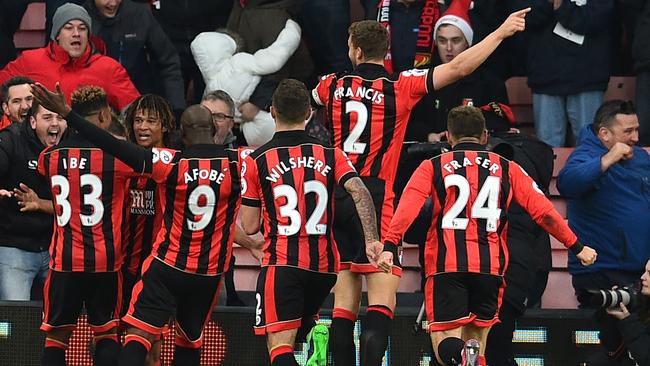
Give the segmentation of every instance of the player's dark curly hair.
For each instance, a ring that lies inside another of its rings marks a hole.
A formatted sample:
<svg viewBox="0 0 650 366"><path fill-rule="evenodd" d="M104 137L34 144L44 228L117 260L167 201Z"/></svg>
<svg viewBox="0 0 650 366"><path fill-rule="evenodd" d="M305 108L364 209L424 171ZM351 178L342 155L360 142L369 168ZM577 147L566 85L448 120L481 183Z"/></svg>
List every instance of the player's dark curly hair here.
<svg viewBox="0 0 650 366"><path fill-rule="evenodd" d="M147 113L155 115L160 121L162 126L166 131L163 132L163 142L165 146L170 146L170 137L171 133L174 129L175 124L175 120L172 108L168 101L159 95L151 94L146 94L138 97L130 104L125 113L124 126L125 124L127 138L129 142L137 143L134 134L133 127L135 116L138 111L147 111Z"/></svg>

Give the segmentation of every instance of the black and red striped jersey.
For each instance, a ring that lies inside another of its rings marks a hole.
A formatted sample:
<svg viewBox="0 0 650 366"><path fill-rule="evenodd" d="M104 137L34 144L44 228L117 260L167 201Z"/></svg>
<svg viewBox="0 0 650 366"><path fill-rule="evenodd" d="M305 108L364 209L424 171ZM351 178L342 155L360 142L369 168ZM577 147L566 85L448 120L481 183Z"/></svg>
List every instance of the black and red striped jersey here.
<svg viewBox="0 0 650 366"><path fill-rule="evenodd" d="M355 169L345 154L338 148L326 147L302 130L276 132L270 142L257 149L246 158L242 166L242 204L262 208L265 238L263 266L283 265L319 272L338 273L340 262L339 253L333 238L332 226L334 211L334 190L337 184L342 186L349 179L357 176Z"/></svg>
<svg viewBox="0 0 650 366"><path fill-rule="evenodd" d="M158 198L157 184L153 179L146 177L136 177L129 180L128 187L128 194L126 197L126 201L123 225L123 238L125 261L126 269L132 274L138 274L144 261L150 254L157 234L160 230L162 226L163 211Z"/></svg>
<svg viewBox="0 0 650 366"><path fill-rule="evenodd" d="M482 145L468 143L455 145L454 150L424 161L413 174L402 195L385 240L388 245L397 243L418 214L426 199L432 197L432 222L427 234L425 250L425 272L427 276L445 272L466 272L503 275L508 265L509 254L506 242L508 226L507 212L513 199L527 211L534 221L568 247L579 244L576 236L536 184L518 164L508 160L495 153L485 151Z"/></svg>
<svg viewBox="0 0 650 366"><path fill-rule="evenodd" d="M133 170L125 164L87 142L77 135L73 135L56 146L45 150L39 156L38 169L50 182L56 218L54 232L50 247L50 268L59 271L86 272L109 272L119 270L123 260L121 226L128 178L134 175Z"/></svg>
<svg viewBox="0 0 650 366"><path fill-rule="evenodd" d="M239 154L237 150L226 149L222 146L210 144L190 146L182 151L166 149L152 149L153 156L152 179L158 183L160 199L164 214L162 228L157 237L151 254L173 267L186 272L204 275L215 275L228 271L234 238L236 218L239 210L241 185L240 180Z"/></svg>
<svg viewBox="0 0 650 366"><path fill-rule="evenodd" d="M334 146L341 148L348 156L361 176L377 177L386 181L392 187L407 125L412 108L428 92L433 91L433 71L417 69L408 70L392 76L387 73L383 66L368 63L359 65L353 73L340 75L334 74L323 76L311 94L314 102L319 105L325 106L328 126L333 132Z"/></svg>

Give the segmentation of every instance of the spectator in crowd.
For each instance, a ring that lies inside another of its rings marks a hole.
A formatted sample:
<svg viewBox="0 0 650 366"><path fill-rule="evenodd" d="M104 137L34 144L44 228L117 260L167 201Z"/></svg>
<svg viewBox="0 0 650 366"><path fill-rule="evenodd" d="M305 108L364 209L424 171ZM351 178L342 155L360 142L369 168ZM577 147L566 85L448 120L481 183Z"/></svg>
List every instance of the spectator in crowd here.
<svg viewBox="0 0 650 366"><path fill-rule="evenodd" d="M621 2L626 5L629 11L636 16L636 24L632 46L632 50L634 61L634 70L636 74L636 105L640 126L640 132L639 141L642 146L650 146L650 39L647 34L650 34L650 1L646 0L622 0Z"/></svg>
<svg viewBox="0 0 650 366"><path fill-rule="evenodd" d="M351 23L350 0L312 0L303 2L298 21L302 25L305 37L316 68L316 73L319 75L350 70L352 66L347 55L347 30ZM376 9L376 2L372 8Z"/></svg>
<svg viewBox="0 0 650 366"><path fill-rule="evenodd" d="M437 91L434 95L435 99L433 105L435 110L434 123L429 126L434 133L428 135L428 141L440 141L447 125L447 115L452 108L465 104L471 104L477 106L485 105L491 102L507 103L507 95L504 80L490 69L485 67L479 67L473 73L462 79ZM434 34L438 60L442 64L448 63L473 44L474 33L468 14L471 0L454 0L449 8L435 24Z"/></svg>
<svg viewBox="0 0 650 366"><path fill-rule="evenodd" d="M215 90L208 93L202 98L201 105L209 109L212 115L212 120L216 129L215 140L222 141L231 148L235 148L239 146L245 146L245 143L240 143L237 138L233 130L235 126L234 120L235 110L235 103L228 93L222 90Z"/></svg>
<svg viewBox="0 0 650 366"><path fill-rule="evenodd" d="M83 85L96 85L102 87L106 92L110 105L121 111L136 98L139 94L129 78L124 68L116 61L97 52L96 47L90 40L90 34L92 26L91 18L83 7L68 3L58 8L53 18L53 28L50 34L51 42L45 47L23 52L20 57L8 64L4 69L0 70L0 84L13 76L24 75L50 88L54 88L55 82L60 82L61 87L68 98L75 89Z"/></svg>
<svg viewBox="0 0 650 366"><path fill-rule="evenodd" d="M87 0L83 5L92 19L92 33L100 37L106 45L106 54L117 61L125 68L133 83L141 94L155 93L164 96L171 104L177 115L181 114L186 106L180 60L176 49L153 16L150 5L129 0Z"/></svg>
<svg viewBox="0 0 650 366"><path fill-rule="evenodd" d="M71 3L79 5L83 5L86 0L45 0L45 18L46 16L45 22L46 42L50 41L49 40L49 34L51 33L52 25L52 20L55 13L58 8L66 3Z"/></svg>
<svg viewBox="0 0 650 366"><path fill-rule="evenodd" d="M242 51L253 54L259 50L268 47L274 43L290 18L297 18L302 0L247 0L241 2L235 1L228 21L227 28L239 34L244 40L245 46ZM297 49L280 70L274 74L263 77L247 103L241 104L238 108L244 121L252 121L261 109L268 112L271 104L272 95L279 81L286 78L294 78L304 82L309 86L313 85L312 79L314 68L313 61L305 44L301 43Z"/></svg>
<svg viewBox="0 0 650 366"><path fill-rule="evenodd" d="M650 366L650 351L648 347L650 343L650 259L646 264L644 273L641 277L641 281L640 290L638 295L637 312L631 315L626 306L622 304L617 307L607 309L607 313L617 319L618 328L623 337L623 342L628 351L630 356L638 366Z"/></svg>
<svg viewBox="0 0 650 366"><path fill-rule="evenodd" d="M279 34L276 40L267 47L258 50L253 54L242 52L244 40L229 30L200 33L193 42L191 47L197 64L203 75L208 90L224 90L234 99L236 107L240 108L249 102L250 98L263 76L274 73L281 69L300 45L301 30L298 24L289 18L284 28ZM263 109L258 109L252 120L238 110L234 112L235 120L239 125L249 146L261 146L270 140L274 133L275 123L270 113Z"/></svg>
<svg viewBox="0 0 650 366"><path fill-rule="evenodd" d="M474 2L474 6L470 9L471 0L442 1L434 0L419 1L411 0L383 0L380 4L377 19L389 29L391 40L390 49L385 61L387 68L397 72L413 68L424 68L450 62L453 58L497 28L508 15L506 7L500 6L491 6L493 1ZM443 138L448 111L453 107L461 105L464 99L472 99L474 105L484 105L492 101L507 103L507 97L504 82L507 68L504 55L509 40L506 40L485 63L469 76L422 99L414 108L406 135L405 141L438 141Z"/></svg>
<svg viewBox="0 0 650 366"><path fill-rule="evenodd" d="M454 0L443 14L437 1L433 0L418 2L402 0L398 2L390 2L390 7L382 6L381 14L389 14L390 32L393 38L391 45L392 65L398 72L415 67L429 67L433 65L447 64L462 52L471 46L475 37L469 15L470 0ZM507 95L504 81L496 71L482 65L471 74L449 85L423 97L413 109L405 137L405 141L427 141L436 142L445 138L448 111L463 104L484 105L490 102L507 103ZM401 193L412 172L419 165L419 161L414 161L406 154L402 154L394 190ZM408 42L396 42L396 37L405 37ZM416 18L412 13L419 14ZM419 29L416 34L413 29Z"/></svg>
<svg viewBox="0 0 650 366"><path fill-rule="evenodd" d="M590 268L582 267L574 255L569 255L568 268L572 276L572 282L581 308L588 307L590 298L588 290L609 289L615 285L625 285L634 283L643 270L646 258L650 258L650 224L650 206L650 157L646 151L635 145L638 141L639 123L633 105L629 102L616 100L606 102L597 110L594 123L583 128L576 147L558 176L557 186L560 193L568 199L568 218L570 227L586 242L590 243L599 253L599 260ZM614 361L626 354L614 321L601 310L596 314L600 329L601 342Z"/></svg>
<svg viewBox="0 0 650 366"><path fill-rule="evenodd" d="M225 26L233 5L233 0L216 0L206 1L184 0L165 0L154 2L153 13L163 29L177 50L180 58L182 75L184 80L184 90L188 92L186 99L188 104L195 104L199 103L204 93L205 85L190 49L190 44L195 37L202 32L208 32Z"/></svg>
<svg viewBox="0 0 650 366"><path fill-rule="evenodd" d="M50 257L48 249L52 235L53 206L50 200L51 195L48 183L37 171L38 156L43 149L58 144L66 128L66 121L60 116L34 103L28 121L21 124L13 124L0 132L0 300L29 300L32 285L35 280L45 282L48 271Z"/></svg>
<svg viewBox="0 0 650 366"><path fill-rule="evenodd" d="M20 25L21 21L29 3L34 1L32 0L0 0L0 68L2 68L9 62L13 60L17 57L17 52L13 38Z"/></svg>
<svg viewBox="0 0 650 366"><path fill-rule="evenodd" d="M613 39L612 34L614 14L614 0L586 1L558 0L512 0L517 6L532 6L532 10L527 25L527 55L528 83L533 93L533 107L536 136L553 147L564 146L567 138L567 123L571 124L573 135L577 138L584 126L590 124L596 111L602 102L604 93L608 84L611 61Z"/></svg>
<svg viewBox="0 0 650 366"><path fill-rule="evenodd" d="M13 123L21 123L26 117L31 107L33 98L30 85L34 82L29 78L18 76L8 79L2 86L1 92L3 113L0 122L0 130L8 126Z"/></svg>

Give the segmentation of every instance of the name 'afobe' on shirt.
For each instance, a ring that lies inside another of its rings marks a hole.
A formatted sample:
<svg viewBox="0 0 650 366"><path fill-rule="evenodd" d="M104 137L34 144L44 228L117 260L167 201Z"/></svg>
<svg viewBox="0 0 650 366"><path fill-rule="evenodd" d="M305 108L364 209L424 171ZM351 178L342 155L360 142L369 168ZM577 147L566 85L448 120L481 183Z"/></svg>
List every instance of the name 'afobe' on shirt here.
<svg viewBox="0 0 650 366"><path fill-rule="evenodd" d="M476 165L489 170L491 174L495 174L500 168L499 164L493 163L488 159L477 155L473 162L468 158L464 156L462 163L457 160L452 160L442 166L447 172L452 173L457 169L460 169L464 167Z"/></svg>
<svg viewBox="0 0 650 366"><path fill-rule="evenodd" d="M184 179L186 184L195 180L200 179L204 180L206 179L214 182L220 185L225 177L225 173L212 169L201 169L195 168L184 173Z"/></svg>
<svg viewBox="0 0 650 366"><path fill-rule="evenodd" d="M324 162L311 156L307 157L290 157L287 162L281 161L277 164L269 171L269 175L264 178L267 180L274 183L278 181L282 175L294 169L301 168L306 168L313 169L324 177L331 171L331 167Z"/></svg>
<svg viewBox="0 0 650 366"><path fill-rule="evenodd" d="M366 99L376 104L382 104L384 97L383 93L372 88L368 87L358 86L355 91L352 87L339 87L335 90L334 95L334 99L339 100L342 98L355 98Z"/></svg>

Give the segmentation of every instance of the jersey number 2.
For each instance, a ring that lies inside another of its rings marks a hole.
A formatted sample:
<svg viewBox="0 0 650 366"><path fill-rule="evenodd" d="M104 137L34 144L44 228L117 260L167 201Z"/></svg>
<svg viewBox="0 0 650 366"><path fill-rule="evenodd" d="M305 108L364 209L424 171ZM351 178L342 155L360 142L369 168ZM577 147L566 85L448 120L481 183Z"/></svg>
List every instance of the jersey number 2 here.
<svg viewBox="0 0 650 366"><path fill-rule="evenodd" d="M368 112L366 106L362 103L358 101L347 101L345 104L345 113L348 114L355 113L357 116L357 120L355 125L350 132L350 133L343 143L343 149L345 153L364 154L367 144L358 141L367 124L368 116Z"/></svg>

